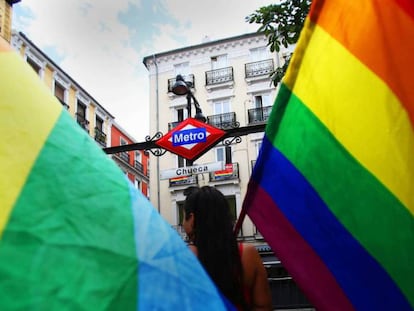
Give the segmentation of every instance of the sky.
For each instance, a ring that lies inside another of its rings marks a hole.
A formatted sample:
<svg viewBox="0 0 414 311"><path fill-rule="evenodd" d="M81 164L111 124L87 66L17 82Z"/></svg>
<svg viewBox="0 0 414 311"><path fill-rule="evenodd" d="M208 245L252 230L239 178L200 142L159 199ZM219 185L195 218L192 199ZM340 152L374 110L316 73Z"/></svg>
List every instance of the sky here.
<svg viewBox="0 0 414 311"><path fill-rule="evenodd" d="M12 26L14 30L22 32L107 110L115 117L115 121L137 141L144 141L145 136L150 135L149 130L149 74L141 60L146 56L201 43L204 37L208 36L212 41L257 31L260 25L247 23L244 18L261 7L275 3L275 1L257 0L194 0L190 1L174 0L70 0L23 0L13 6L13 17Z"/></svg>

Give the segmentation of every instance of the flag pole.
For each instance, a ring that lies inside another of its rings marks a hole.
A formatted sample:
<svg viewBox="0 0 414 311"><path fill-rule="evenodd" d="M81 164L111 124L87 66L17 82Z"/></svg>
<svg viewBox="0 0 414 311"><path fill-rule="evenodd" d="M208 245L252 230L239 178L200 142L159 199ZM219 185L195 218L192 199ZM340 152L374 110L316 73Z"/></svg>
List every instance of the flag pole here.
<svg viewBox="0 0 414 311"><path fill-rule="evenodd" d="M246 208L243 206L234 228L234 235L237 237L240 231L241 227L246 215Z"/></svg>

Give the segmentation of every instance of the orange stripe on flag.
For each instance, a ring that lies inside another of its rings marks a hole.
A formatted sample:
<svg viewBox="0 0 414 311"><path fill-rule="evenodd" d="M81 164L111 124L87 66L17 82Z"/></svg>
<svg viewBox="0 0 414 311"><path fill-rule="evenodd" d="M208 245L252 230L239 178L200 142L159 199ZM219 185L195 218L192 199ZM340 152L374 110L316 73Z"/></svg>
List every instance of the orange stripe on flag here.
<svg viewBox="0 0 414 311"><path fill-rule="evenodd" d="M404 8L393 1L388 0L386 4L379 0L363 1L333 0L331 1L323 1L323 8L318 17L319 8L315 8L311 13L311 19L336 39L388 85L400 100L409 114L412 123L414 124L414 108L409 104L414 102L414 89L412 85L412 72L414 72L414 62L412 56L414 49L414 20ZM344 10L336 10L340 6ZM382 8L386 5L387 9Z"/></svg>

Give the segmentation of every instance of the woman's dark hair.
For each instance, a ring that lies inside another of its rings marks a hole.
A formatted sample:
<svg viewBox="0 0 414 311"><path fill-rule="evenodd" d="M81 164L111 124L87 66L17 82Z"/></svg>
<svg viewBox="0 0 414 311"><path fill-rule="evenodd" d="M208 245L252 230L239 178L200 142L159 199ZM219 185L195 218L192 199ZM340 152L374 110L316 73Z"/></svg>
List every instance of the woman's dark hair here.
<svg viewBox="0 0 414 311"><path fill-rule="evenodd" d="M223 194L214 187L205 186L201 188L190 187L186 192L187 197L184 206L186 220L192 212L194 215L193 238L193 242L197 248L198 254L198 258L214 282L224 295L236 306L246 307L243 294L243 273L238 244L233 232L232 222L228 203Z"/></svg>

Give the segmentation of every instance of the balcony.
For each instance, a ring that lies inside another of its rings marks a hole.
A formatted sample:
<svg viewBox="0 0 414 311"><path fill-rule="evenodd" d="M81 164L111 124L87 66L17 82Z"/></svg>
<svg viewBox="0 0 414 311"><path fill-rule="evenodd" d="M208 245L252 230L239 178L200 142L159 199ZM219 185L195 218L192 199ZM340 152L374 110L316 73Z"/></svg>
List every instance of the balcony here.
<svg viewBox="0 0 414 311"><path fill-rule="evenodd" d="M267 60L259 61L245 64L245 75L246 79L251 78L263 76L269 76L274 70L274 66L273 59L269 59Z"/></svg>
<svg viewBox="0 0 414 311"><path fill-rule="evenodd" d="M233 82L234 79L233 74L233 67L226 67L224 68L208 71L205 73L206 81L206 86L208 86L220 84L228 82Z"/></svg>
<svg viewBox="0 0 414 311"><path fill-rule="evenodd" d="M198 180L197 175L191 175L189 176L184 176L176 177L169 179L169 187L181 186L186 185L184 186L196 184L198 183Z"/></svg>
<svg viewBox="0 0 414 311"><path fill-rule="evenodd" d="M174 121L176 122L172 122L168 123L168 131L172 130L174 128L179 125L182 121Z"/></svg>
<svg viewBox="0 0 414 311"><path fill-rule="evenodd" d="M185 82L189 82L191 88L194 88L195 83L195 79L193 74L189 74L187 75L182 75L182 78L183 76ZM176 78L170 78L172 79L168 79L168 91L169 93L172 92L172 88L176 81Z"/></svg>
<svg viewBox="0 0 414 311"><path fill-rule="evenodd" d="M212 182L222 181L231 180L238 180L239 178L239 172L238 163L231 163L225 165L225 169L223 170L216 171L212 172L209 173L209 181Z"/></svg>
<svg viewBox="0 0 414 311"><path fill-rule="evenodd" d="M249 109L248 110L248 122L249 124L262 123L266 123L269 118L272 108L272 106L267 106L265 107Z"/></svg>
<svg viewBox="0 0 414 311"><path fill-rule="evenodd" d="M218 128L223 129L228 129L235 128L239 127L240 123L236 121L236 116L235 112L230 112L226 113L209 116L207 118L207 123Z"/></svg>
<svg viewBox="0 0 414 311"><path fill-rule="evenodd" d="M77 113L76 114L76 118L77 122L83 129L89 133L89 121L84 118L86 117L81 114Z"/></svg>
<svg viewBox="0 0 414 311"><path fill-rule="evenodd" d="M94 139L101 145L105 147L106 147L107 137L105 133L100 129L96 127L95 128L95 135Z"/></svg>
<svg viewBox="0 0 414 311"><path fill-rule="evenodd" d="M121 159L129 164L130 162L130 156L128 152L121 152L117 154L120 159L121 157Z"/></svg>
<svg viewBox="0 0 414 311"><path fill-rule="evenodd" d="M143 173L144 169L143 164L136 160L134 162L134 166L139 172Z"/></svg>

